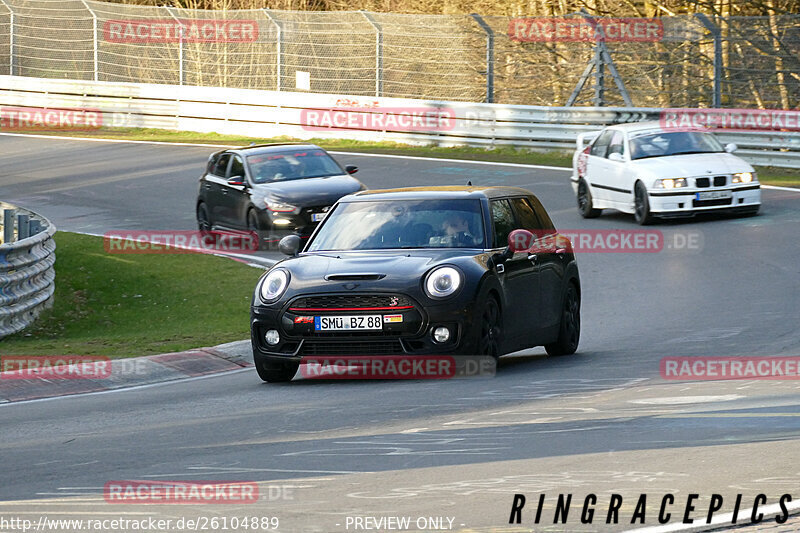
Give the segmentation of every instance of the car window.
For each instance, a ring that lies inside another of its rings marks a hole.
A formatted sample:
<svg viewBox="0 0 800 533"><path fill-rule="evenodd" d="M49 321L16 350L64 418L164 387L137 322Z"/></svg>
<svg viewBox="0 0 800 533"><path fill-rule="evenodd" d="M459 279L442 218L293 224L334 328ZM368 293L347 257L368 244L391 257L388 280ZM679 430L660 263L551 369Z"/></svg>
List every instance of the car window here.
<svg viewBox="0 0 800 533"><path fill-rule="evenodd" d="M607 151L606 157L610 156L613 153L624 154L624 134L619 131L615 131L609 143L609 147Z"/></svg>
<svg viewBox="0 0 800 533"><path fill-rule="evenodd" d="M543 229L548 230L555 231L555 227L552 221L541 202L534 196L527 198L533 207L541 224Z"/></svg>
<svg viewBox="0 0 800 533"><path fill-rule="evenodd" d="M607 148L611 139L612 134L614 133L613 130L605 130L595 141L592 146L590 153L595 156L601 157L605 157Z"/></svg>
<svg viewBox="0 0 800 533"><path fill-rule="evenodd" d="M226 176L227 169L231 154L229 153L225 153L220 155L217 159L215 166L212 172L215 175L222 177Z"/></svg>
<svg viewBox="0 0 800 533"><path fill-rule="evenodd" d="M509 200L496 200L491 202L491 207L494 232L494 247L498 248L507 246L508 236L511 231L515 229L515 221L513 212Z"/></svg>
<svg viewBox="0 0 800 533"><path fill-rule="evenodd" d="M645 132L632 136L630 140L631 156L632 160L654 157L660 157L673 155L699 153L722 153L724 149L716 138L712 134L704 132L693 132L679 131L677 132Z"/></svg>
<svg viewBox="0 0 800 533"><path fill-rule="evenodd" d="M250 155L246 157L250 172L250 176L254 183L262 183L340 175L345 173L335 160L333 160L323 149L309 149L305 148L286 151Z"/></svg>
<svg viewBox="0 0 800 533"><path fill-rule="evenodd" d="M233 158L228 176L228 177L239 176L244 177L245 171L244 173L244 168L242 160L239 156L235 155L234 154Z"/></svg>
<svg viewBox="0 0 800 533"><path fill-rule="evenodd" d="M540 221L533 208L526 198L512 198L511 202L516 213L519 222L517 227L531 231L535 231L543 229Z"/></svg>

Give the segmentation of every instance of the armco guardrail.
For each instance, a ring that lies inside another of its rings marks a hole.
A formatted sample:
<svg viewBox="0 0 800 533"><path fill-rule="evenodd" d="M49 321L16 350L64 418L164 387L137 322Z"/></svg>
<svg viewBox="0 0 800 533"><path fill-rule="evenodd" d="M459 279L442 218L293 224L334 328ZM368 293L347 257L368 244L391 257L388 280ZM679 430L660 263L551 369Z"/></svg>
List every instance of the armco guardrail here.
<svg viewBox="0 0 800 533"><path fill-rule="evenodd" d="M54 291L55 270L55 243L53 239L55 228L48 220L30 211L0 202L0 211L3 215L2 220L3 240L0 246L0 338L20 331L33 322L41 311L51 305Z"/></svg>
<svg viewBox="0 0 800 533"><path fill-rule="evenodd" d="M287 135L299 138L345 138L359 140L383 140L444 146L466 145L488 147L500 145L539 149L573 149L578 134L609 124L658 119L663 110L656 108L552 107L436 101L224 88L45 79L2 75L0 79L0 103L4 130L29 131L48 127L35 122L35 111L43 109L81 109L92 115L90 120L60 126L87 129L106 127L143 127L264 137ZM800 168L800 131L719 131L718 135L723 143L734 142L741 148L738 154L755 164ZM447 119L440 124L415 123L409 120L409 113L440 114ZM17 120L21 109L30 109L33 122ZM336 115L336 110L346 110L343 115Z"/></svg>

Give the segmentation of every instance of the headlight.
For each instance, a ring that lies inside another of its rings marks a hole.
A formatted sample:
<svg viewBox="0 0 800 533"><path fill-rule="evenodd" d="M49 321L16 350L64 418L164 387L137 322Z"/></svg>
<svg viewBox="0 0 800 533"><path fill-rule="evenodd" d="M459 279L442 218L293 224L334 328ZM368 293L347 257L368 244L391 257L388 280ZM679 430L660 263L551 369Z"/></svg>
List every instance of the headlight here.
<svg viewBox="0 0 800 533"><path fill-rule="evenodd" d="M425 281L425 290L429 297L436 298L443 298L454 294L460 287L462 281L462 277L459 271L452 267L445 266L434 269L428 275Z"/></svg>
<svg viewBox="0 0 800 533"><path fill-rule="evenodd" d="M687 180L684 178L672 178L670 179L660 179L655 181L654 186L656 188L670 189L677 188L682 188L687 187Z"/></svg>
<svg viewBox="0 0 800 533"><path fill-rule="evenodd" d="M750 183L757 180L757 176L755 172L746 172L742 173L736 173L732 175L732 183Z"/></svg>
<svg viewBox="0 0 800 533"><path fill-rule="evenodd" d="M297 206L273 200L265 197L264 202L266 206L270 211L280 213L289 213L296 214L300 212L300 208Z"/></svg>
<svg viewBox="0 0 800 533"><path fill-rule="evenodd" d="M269 303L273 302L282 296L288 286L289 278L288 272L282 269L278 269L270 271L261 284L260 293L261 298L264 302Z"/></svg>

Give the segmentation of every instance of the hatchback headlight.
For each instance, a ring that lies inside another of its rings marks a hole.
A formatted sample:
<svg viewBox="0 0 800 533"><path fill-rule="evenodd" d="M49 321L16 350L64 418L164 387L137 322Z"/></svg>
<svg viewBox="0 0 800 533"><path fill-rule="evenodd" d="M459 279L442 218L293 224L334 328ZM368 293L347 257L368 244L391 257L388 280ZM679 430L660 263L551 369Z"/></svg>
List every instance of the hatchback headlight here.
<svg viewBox="0 0 800 533"><path fill-rule="evenodd" d="M684 188L687 187L687 182L686 178L672 178L668 179L660 179L655 181L654 186L655 188L664 189Z"/></svg>
<svg viewBox="0 0 800 533"><path fill-rule="evenodd" d="M442 298L447 297L457 292L462 283L462 275L456 268L448 266L444 266L435 269L430 272L426 278L425 283L425 290L428 296L435 298Z"/></svg>
<svg viewBox="0 0 800 533"><path fill-rule="evenodd" d="M732 176L732 183L749 183L757 181L757 176L755 172L746 172L742 173L734 173Z"/></svg>
<svg viewBox="0 0 800 533"><path fill-rule="evenodd" d="M285 213L296 214L300 212L300 208L294 205L281 202L269 198L265 198L264 202L267 208L271 211L277 213Z"/></svg>
<svg viewBox="0 0 800 533"><path fill-rule="evenodd" d="M289 274L286 270L280 269L275 269L268 273L261 285L260 292L261 299L266 303L272 303L282 296L288 286L289 278Z"/></svg>

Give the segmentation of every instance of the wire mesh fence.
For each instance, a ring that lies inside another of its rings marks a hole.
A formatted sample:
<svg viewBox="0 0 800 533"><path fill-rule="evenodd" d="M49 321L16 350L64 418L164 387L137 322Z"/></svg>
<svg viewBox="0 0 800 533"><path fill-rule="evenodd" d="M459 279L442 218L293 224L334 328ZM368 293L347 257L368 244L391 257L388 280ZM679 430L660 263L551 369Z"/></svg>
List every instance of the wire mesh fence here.
<svg viewBox="0 0 800 533"><path fill-rule="evenodd" d="M119 4L88 0L0 0L0 73L36 77L279 90L337 94L554 106L593 105L652 107L726 107L790 109L800 107L800 15L714 18L686 15L653 19L601 19L579 14L555 19L467 15L416 15L362 12L305 12L262 9L210 11Z"/></svg>

